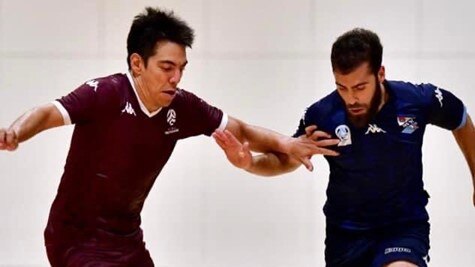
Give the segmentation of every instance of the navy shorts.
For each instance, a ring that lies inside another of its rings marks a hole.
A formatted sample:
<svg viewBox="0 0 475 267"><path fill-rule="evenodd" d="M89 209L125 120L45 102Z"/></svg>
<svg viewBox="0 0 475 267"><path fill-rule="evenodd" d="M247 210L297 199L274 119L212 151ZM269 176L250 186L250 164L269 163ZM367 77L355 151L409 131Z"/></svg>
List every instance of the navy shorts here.
<svg viewBox="0 0 475 267"><path fill-rule="evenodd" d="M427 267L429 245L429 240L430 224L424 221L418 222L403 223L382 228L367 230L349 230L327 223L326 231L325 250L325 259L327 267L353 267L357 266L376 267L381 267L395 261L407 261L415 264L420 267Z"/></svg>

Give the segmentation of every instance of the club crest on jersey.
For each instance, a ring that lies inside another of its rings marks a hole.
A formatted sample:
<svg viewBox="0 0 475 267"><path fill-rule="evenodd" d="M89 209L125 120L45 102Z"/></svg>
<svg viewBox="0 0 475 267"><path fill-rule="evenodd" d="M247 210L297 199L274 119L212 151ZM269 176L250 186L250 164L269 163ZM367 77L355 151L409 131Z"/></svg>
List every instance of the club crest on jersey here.
<svg viewBox="0 0 475 267"><path fill-rule="evenodd" d="M178 132L180 130L172 125L174 125L176 123L177 117L176 113L174 109L169 109L167 113L167 122L169 125L169 127L165 132L166 135Z"/></svg>
<svg viewBox="0 0 475 267"><path fill-rule="evenodd" d="M351 133L349 127L346 125L339 125L335 130L335 131L336 136L340 139L340 143L339 141L338 146L345 146L350 145L352 144L351 137Z"/></svg>
<svg viewBox="0 0 475 267"><path fill-rule="evenodd" d="M407 134L411 134L416 130L419 128L418 124L415 120L415 117L399 116L397 118L398 125L401 127L403 127L402 133Z"/></svg>

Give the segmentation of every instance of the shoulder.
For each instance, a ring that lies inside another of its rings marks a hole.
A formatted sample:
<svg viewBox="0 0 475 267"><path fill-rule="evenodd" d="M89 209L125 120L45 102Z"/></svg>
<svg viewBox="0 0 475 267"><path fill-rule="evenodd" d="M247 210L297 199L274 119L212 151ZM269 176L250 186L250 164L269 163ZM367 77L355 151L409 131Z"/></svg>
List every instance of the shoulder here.
<svg viewBox="0 0 475 267"><path fill-rule="evenodd" d="M120 93L122 89L127 88L131 86L125 74L114 74L108 76L96 78L89 80L84 83L84 86L88 86L92 89L97 93Z"/></svg>
<svg viewBox="0 0 475 267"><path fill-rule="evenodd" d="M391 94L396 97L397 100L402 103L412 104L416 104L426 105L431 103L434 95L439 89L435 86L429 83L425 83L417 84L409 82L397 81L386 81L386 84Z"/></svg>
<svg viewBox="0 0 475 267"><path fill-rule="evenodd" d="M310 117L317 116L321 118L328 118L334 113L341 109L342 105L342 101L337 92L333 90L333 92L309 106L306 112L306 117Z"/></svg>
<svg viewBox="0 0 475 267"><path fill-rule="evenodd" d="M177 106L192 107L198 105L208 105L204 100L193 93L184 89L177 89L176 95L174 100L173 101L172 106Z"/></svg>

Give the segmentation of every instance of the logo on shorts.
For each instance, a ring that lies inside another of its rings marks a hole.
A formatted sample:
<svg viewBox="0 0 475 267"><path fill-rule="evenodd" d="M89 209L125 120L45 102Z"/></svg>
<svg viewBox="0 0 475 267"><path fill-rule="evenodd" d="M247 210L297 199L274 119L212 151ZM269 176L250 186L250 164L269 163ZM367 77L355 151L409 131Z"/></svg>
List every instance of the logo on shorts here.
<svg viewBox="0 0 475 267"><path fill-rule="evenodd" d="M352 145L351 134L349 127L346 125L339 125L335 130L335 131L336 136L340 139L340 143L339 141L338 146L343 146Z"/></svg>
<svg viewBox="0 0 475 267"><path fill-rule="evenodd" d="M398 115L397 120L399 126L404 128L402 131L402 133L408 134L412 134L413 132L419 128L418 124L415 120L415 117L402 116L399 116Z"/></svg>
<svg viewBox="0 0 475 267"><path fill-rule="evenodd" d="M397 253L411 253L412 251L411 249L402 247L392 247L390 248L386 248L384 252L384 254Z"/></svg>

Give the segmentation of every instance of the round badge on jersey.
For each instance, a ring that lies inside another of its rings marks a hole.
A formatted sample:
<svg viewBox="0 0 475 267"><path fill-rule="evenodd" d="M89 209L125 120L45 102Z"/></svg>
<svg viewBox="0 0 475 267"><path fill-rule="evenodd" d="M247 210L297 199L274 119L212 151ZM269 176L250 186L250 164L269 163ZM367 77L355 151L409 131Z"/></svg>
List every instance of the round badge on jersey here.
<svg viewBox="0 0 475 267"><path fill-rule="evenodd" d="M340 139L340 143L339 141L338 146L345 146L350 145L352 144L351 137L351 133L349 127L346 125L339 125L335 130L335 131L336 136Z"/></svg>

